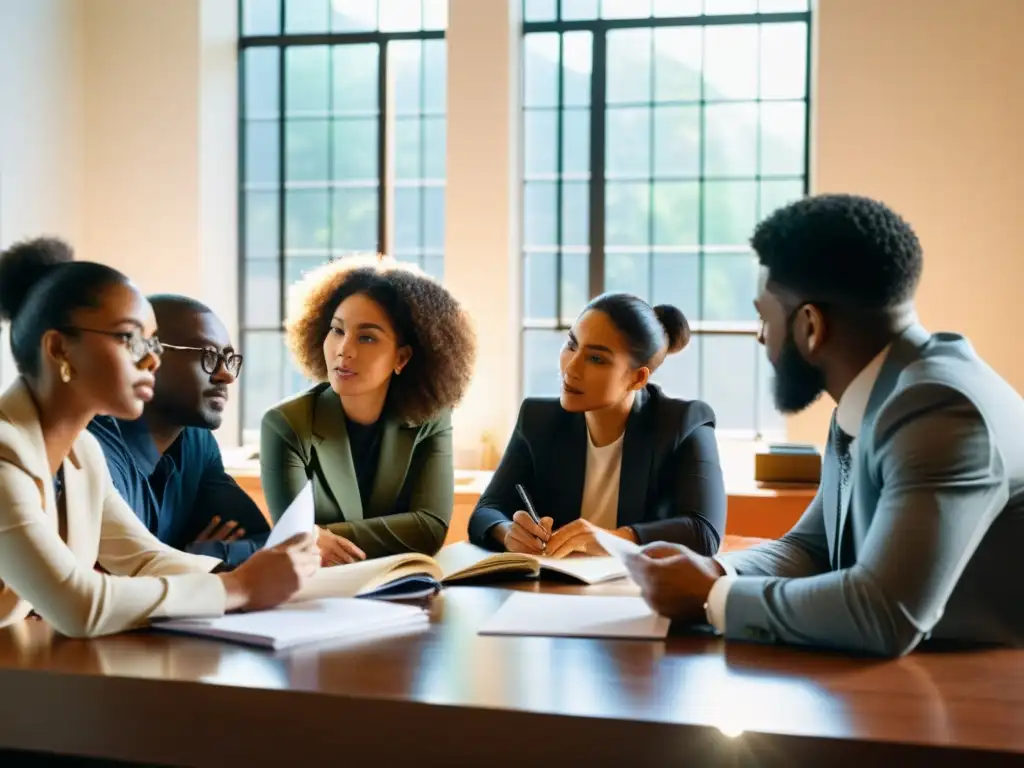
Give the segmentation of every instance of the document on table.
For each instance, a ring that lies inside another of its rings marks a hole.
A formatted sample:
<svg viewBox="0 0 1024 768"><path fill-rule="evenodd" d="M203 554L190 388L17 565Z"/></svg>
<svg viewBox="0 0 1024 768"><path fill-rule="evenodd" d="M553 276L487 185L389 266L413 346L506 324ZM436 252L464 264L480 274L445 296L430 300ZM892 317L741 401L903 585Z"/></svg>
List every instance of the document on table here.
<svg viewBox="0 0 1024 768"><path fill-rule="evenodd" d="M315 527L315 513L312 481L308 481L295 499L290 504L271 530L264 548L270 548L278 545L295 535L301 533L312 533Z"/></svg>
<svg viewBox="0 0 1024 768"><path fill-rule="evenodd" d="M479 634L492 635L546 636L641 639L664 639L668 633L670 621L654 613L640 597L622 596L572 595L514 592L479 630Z"/></svg>

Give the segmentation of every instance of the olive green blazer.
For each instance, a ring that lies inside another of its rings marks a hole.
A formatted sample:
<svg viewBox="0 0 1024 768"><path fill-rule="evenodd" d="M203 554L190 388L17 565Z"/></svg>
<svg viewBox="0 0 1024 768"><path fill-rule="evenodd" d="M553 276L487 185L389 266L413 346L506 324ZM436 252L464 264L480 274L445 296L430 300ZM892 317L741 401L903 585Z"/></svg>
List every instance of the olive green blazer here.
<svg viewBox="0 0 1024 768"><path fill-rule="evenodd" d="M454 475L450 411L419 426L406 426L385 410L379 462L369 502L365 507L360 497L341 401L326 382L270 408L262 419L260 457L262 486L270 513L275 522L311 478L313 482L316 523L354 542L369 558L412 551L432 554L440 549L445 539L454 503Z"/></svg>

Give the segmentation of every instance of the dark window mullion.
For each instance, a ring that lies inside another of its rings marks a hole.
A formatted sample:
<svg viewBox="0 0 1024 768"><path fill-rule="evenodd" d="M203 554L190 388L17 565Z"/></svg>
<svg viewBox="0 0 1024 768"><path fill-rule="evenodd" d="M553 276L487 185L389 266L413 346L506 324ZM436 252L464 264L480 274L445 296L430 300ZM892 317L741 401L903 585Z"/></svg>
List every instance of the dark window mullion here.
<svg viewBox="0 0 1024 768"><path fill-rule="evenodd" d="M647 250L647 300L653 304L654 282L653 273L654 269L653 250L654 241L655 201L655 184L654 177L655 155L655 65L656 61L655 50L655 29L650 29L649 56L649 77L650 99L648 106L648 154L649 158L648 179L648 227Z"/></svg>
<svg viewBox="0 0 1024 768"><path fill-rule="evenodd" d="M328 118L327 122L328 138L327 166L326 175L331 181L335 181L334 170L334 133L335 121L334 114L335 110L334 97L334 58L337 46L327 46L327 57L328 75L327 79L328 97ZM335 244L334 221L334 183L328 185L328 246L329 258L333 257Z"/></svg>
<svg viewBox="0 0 1024 768"><path fill-rule="evenodd" d="M590 149L589 232L590 247L589 262L589 297L593 298L603 292L605 267L604 258L605 234L605 153L606 96L605 92L606 70L606 36L603 30L594 31L592 46L592 68L590 130L591 134Z"/></svg>
<svg viewBox="0 0 1024 768"><path fill-rule="evenodd" d="M378 53L378 225L378 253L387 253L390 247L387 237L388 218L387 213L387 185L389 169L388 142L389 138L388 123L389 118L388 101L388 41L385 39L380 42Z"/></svg>
<svg viewBox="0 0 1024 768"><path fill-rule="evenodd" d="M705 292L705 197L705 190L706 96L706 80L707 38L706 27L701 32L700 94L698 124L698 133L699 137L698 148L699 155L698 178L698 277L697 320L703 323L705 312L704 302ZM697 350L697 399L704 400L705 340L701 338Z"/></svg>
<svg viewBox="0 0 1024 768"><path fill-rule="evenodd" d="M563 152L564 110L564 34L559 34L558 39L558 65L556 107L556 135L555 139L556 165L555 192L555 234L556 250L555 273L555 319L558 326L562 324L563 312L562 301L564 266L563 227L564 211L563 188L564 161Z"/></svg>
<svg viewBox="0 0 1024 768"><path fill-rule="evenodd" d="M426 193L426 119L422 115L426 110L426 64L427 44L426 40L420 40L419 60L420 68L419 111L421 115L418 119L419 167L419 188L417 193L418 217L418 247L417 262L421 268L425 268L425 258L426 242L425 238L426 224L426 207L425 203ZM425 8L421 0L421 26Z"/></svg>

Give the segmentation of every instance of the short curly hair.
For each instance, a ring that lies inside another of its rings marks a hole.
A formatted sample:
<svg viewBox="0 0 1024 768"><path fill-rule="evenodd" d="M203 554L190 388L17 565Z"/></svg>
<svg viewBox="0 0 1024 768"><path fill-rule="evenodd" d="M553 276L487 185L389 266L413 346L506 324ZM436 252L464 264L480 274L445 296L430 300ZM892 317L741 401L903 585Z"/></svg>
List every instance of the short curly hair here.
<svg viewBox="0 0 1024 768"><path fill-rule="evenodd" d="M885 204L865 197L845 194L830 194L807 197L778 210L756 227L751 242L761 264L767 268L769 280L796 293L806 300L839 303L855 309L873 311L890 309L912 298L921 277L923 261L921 244L911 226Z"/></svg>
<svg viewBox="0 0 1024 768"><path fill-rule="evenodd" d="M320 382L327 380L328 374L323 345L333 314L340 303L350 295L364 294L378 302L389 316L402 343L411 346L412 355L401 376L392 378L388 393L388 404L404 423L416 425L432 419L461 400L472 377L476 355L476 336L468 315L447 289L416 267L387 257L356 255L331 261L309 272L291 288L289 317L286 322L287 342L296 365L308 378Z"/></svg>

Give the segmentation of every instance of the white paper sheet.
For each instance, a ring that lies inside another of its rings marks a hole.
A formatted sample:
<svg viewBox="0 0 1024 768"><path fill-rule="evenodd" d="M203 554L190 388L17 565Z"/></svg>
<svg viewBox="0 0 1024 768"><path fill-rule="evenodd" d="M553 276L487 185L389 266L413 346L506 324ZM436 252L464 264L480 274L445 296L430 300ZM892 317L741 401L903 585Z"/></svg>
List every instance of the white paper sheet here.
<svg viewBox="0 0 1024 768"><path fill-rule="evenodd" d="M618 596L565 595L540 593L514 592L479 630L479 634L646 639L663 639L669 631L669 620L654 613L640 597Z"/></svg>
<svg viewBox="0 0 1024 768"><path fill-rule="evenodd" d="M594 535L601 547L605 549L608 554L620 560L624 560L626 554L635 553L640 550L640 546L628 540L610 533L602 529L595 529Z"/></svg>
<svg viewBox="0 0 1024 768"><path fill-rule="evenodd" d="M312 481L308 481L298 495L287 508L281 517L273 527L263 548L271 548L300 533L311 533L315 527L315 513Z"/></svg>

